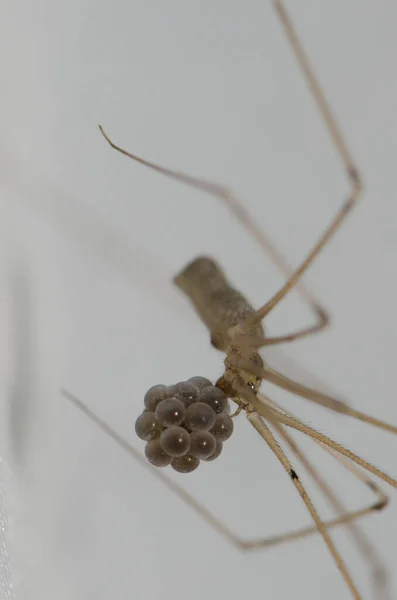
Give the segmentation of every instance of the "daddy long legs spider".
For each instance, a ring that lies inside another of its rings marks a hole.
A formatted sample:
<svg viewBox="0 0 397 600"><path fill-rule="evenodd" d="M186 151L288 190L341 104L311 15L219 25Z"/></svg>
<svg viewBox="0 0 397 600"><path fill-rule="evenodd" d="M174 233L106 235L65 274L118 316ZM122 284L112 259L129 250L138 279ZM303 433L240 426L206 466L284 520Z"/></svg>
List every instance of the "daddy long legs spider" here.
<svg viewBox="0 0 397 600"><path fill-rule="evenodd" d="M259 391L262 379L332 410L397 434L397 428L379 419L365 414L334 398L301 385L274 370L260 357L259 350L266 346L290 342L321 331L328 325L328 314L302 284L301 277L334 235L359 198L362 186L361 177L298 39L294 28L282 2L275 2L275 6L344 166L350 189L346 199L327 229L297 269L292 272L236 198L225 188L151 163L129 153L114 144L102 130L108 142L117 150L159 172L218 197L264 249L272 254L274 260L284 271L287 279L285 285L258 310L254 311L241 295L232 287L215 261L205 257L196 258L176 276L176 283L190 298L201 318L210 330L213 345L226 353L224 374L216 381L216 389L222 391L237 404L237 411L245 411L249 421L262 437L281 463L304 502L315 524L309 531L319 531L327 545L353 596L358 600L362 597L329 533L331 526L343 523L352 525L353 521L370 512L380 510L387 505L387 498L374 482L364 475L365 470L397 488L396 481L352 452L305 424ZM198 463L199 457L206 459L204 445L214 443L208 435L206 442L196 440L192 443L193 420L205 421L204 413L194 413L195 401L199 401L198 411L209 404L209 396L215 394L214 386L208 386L208 393L202 390L201 382L194 380L194 391L183 385L151 390L146 400L147 411L137 426L137 433L149 443L147 453L153 464L170 463L178 470L192 470ZM300 480L299 473L279 443L279 439L303 463L317 481L338 513L344 513L341 503L315 470L288 433L288 428L301 431L329 450L378 496L371 506L355 512L337 516L331 523L323 523ZM285 335L267 337L262 328L262 321L295 286L313 310L316 320L314 324ZM242 541L196 503L195 507L220 531L241 549L250 549L309 534L308 530L271 540ZM201 428L214 432L212 419L225 419L224 427L230 427L230 417L220 410L218 417L213 416ZM168 403L169 414L161 413L167 409L164 403L168 398L176 398L176 404ZM166 425L183 428L170 433ZM189 455L189 445L196 444L195 452ZM113 435L105 425L97 420L97 424ZM361 546L369 552L368 545L361 539ZM75 403L85 410L78 400L74 399ZM216 436L220 441L222 433Z"/></svg>

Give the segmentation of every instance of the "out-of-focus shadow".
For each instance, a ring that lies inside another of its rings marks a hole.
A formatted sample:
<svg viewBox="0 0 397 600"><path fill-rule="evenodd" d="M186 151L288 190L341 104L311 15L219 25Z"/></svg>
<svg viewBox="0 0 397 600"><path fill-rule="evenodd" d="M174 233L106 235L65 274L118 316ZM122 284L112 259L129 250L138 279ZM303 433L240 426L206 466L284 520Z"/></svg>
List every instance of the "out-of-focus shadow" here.
<svg viewBox="0 0 397 600"><path fill-rule="evenodd" d="M27 165L20 165L7 154L0 150L0 174L3 186L9 186L14 192L12 196L14 203L17 198L25 209L39 215L69 238L76 241L87 250L93 252L114 269L123 272L131 279L157 297L161 296L162 300L174 310L178 310L173 303L172 295L164 292L170 288L171 275L167 276L167 268L146 249L133 243L124 233L82 200L65 194L51 183L29 171Z"/></svg>
<svg viewBox="0 0 397 600"><path fill-rule="evenodd" d="M10 286L10 311L12 324L11 331L13 342L13 370L9 387L8 401L9 433L9 444L15 466L22 467L26 464L29 441L29 432L34 421L33 414L32 392L35 388L34 350L33 327L33 304L29 273L22 259L17 258L11 269Z"/></svg>
<svg viewBox="0 0 397 600"><path fill-rule="evenodd" d="M17 556L16 544L22 515L20 511L21 506L17 486L18 473L27 466L28 457L29 433L32 426L32 404L31 397L34 386L34 345L32 327L33 321L31 291L28 270L23 260L19 259L8 265L8 296L9 342L7 346L7 361L10 365L5 382L4 404L1 408L2 420L2 448L0 482L0 598L13 599L12 574L13 570L10 555L10 547ZM12 507L13 524L11 528L6 509Z"/></svg>

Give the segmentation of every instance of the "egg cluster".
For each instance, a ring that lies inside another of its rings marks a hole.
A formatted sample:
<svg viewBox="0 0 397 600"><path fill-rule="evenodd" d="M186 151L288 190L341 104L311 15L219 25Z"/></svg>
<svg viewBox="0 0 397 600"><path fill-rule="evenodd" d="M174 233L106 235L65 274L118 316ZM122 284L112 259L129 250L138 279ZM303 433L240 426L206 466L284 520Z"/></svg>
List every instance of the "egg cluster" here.
<svg viewBox="0 0 397 600"><path fill-rule="evenodd" d="M226 394L220 389L212 385L208 379L198 376L171 386L155 385L146 392L144 399L145 409L137 419L135 425L135 431L139 438L147 442L145 449L145 456L151 464L158 467L170 466L175 470L181 473L193 472L200 465L200 460L211 461L218 457L222 450L222 445L233 433L233 423Z"/></svg>

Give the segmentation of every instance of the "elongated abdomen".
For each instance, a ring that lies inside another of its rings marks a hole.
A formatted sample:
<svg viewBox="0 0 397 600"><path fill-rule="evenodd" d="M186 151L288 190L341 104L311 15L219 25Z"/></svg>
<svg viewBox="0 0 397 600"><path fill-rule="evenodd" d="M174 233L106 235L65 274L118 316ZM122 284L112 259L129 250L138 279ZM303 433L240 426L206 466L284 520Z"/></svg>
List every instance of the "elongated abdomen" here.
<svg viewBox="0 0 397 600"><path fill-rule="evenodd" d="M222 269L213 259L206 257L198 257L186 266L174 279L176 285L189 297L201 319L211 332L213 345L225 352L230 341L226 333L229 328L240 323L255 312L253 308L242 294L229 283ZM253 330L252 335L264 337L262 326L258 326Z"/></svg>

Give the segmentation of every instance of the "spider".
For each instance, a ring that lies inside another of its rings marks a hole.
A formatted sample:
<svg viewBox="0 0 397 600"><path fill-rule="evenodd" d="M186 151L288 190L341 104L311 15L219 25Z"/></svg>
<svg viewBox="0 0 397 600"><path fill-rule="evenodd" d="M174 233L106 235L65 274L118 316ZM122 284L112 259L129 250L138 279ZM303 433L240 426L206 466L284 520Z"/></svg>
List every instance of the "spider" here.
<svg viewBox="0 0 397 600"><path fill-rule="evenodd" d="M260 391L261 383L266 381L333 411L365 422L395 434L397 427L359 411L331 396L298 383L270 367L260 355L260 348L290 342L313 335L325 329L329 323L329 315L302 283L302 277L338 230L358 201L363 188L361 177L305 52L282 0L274 0L274 6L344 167L350 190L340 209L298 268L292 270L231 191L222 186L157 165L130 153L114 143L100 126L101 133L113 148L130 158L166 176L210 194L219 199L263 249L269 253L286 276L286 283L259 310L254 310L242 294L231 285L220 266L211 257L199 256L189 263L174 279L175 284L187 295L201 319L210 331L212 345L225 353L224 372L214 384L206 378L198 375L175 384L154 386L145 394L145 408L136 421L136 433L146 444L145 454L150 464L158 468L170 466L180 473L192 473L202 461L214 461L223 450L223 445L233 432L233 417L242 411L277 458L301 497L315 525L290 533L265 539L242 540L179 486L158 470L158 476L201 514L216 529L239 549L248 550L277 544L318 532L325 542L353 597L358 600L363 598L329 532L330 527L344 524L349 527L364 554L371 560L380 589L385 585L384 575L375 551L366 537L355 525L355 521L367 514L384 509L388 503L387 495L364 472L369 472L396 488L397 481L350 450L308 425ZM342 503L289 433L288 429L297 430L307 435L344 465L353 475L366 484L377 497L370 506L351 512L346 512ZM265 318L295 287L311 308L316 319L313 324L288 334L268 337L262 323ZM294 465L280 444L279 438L307 469L329 500L338 516L326 522L321 519ZM63 394L82 410L127 451L142 462L140 454L74 396L63 390ZM230 415L229 399L237 405L234 415Z"/></svg>

